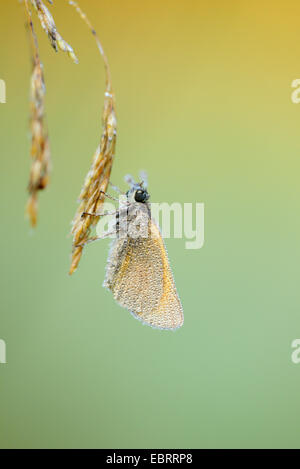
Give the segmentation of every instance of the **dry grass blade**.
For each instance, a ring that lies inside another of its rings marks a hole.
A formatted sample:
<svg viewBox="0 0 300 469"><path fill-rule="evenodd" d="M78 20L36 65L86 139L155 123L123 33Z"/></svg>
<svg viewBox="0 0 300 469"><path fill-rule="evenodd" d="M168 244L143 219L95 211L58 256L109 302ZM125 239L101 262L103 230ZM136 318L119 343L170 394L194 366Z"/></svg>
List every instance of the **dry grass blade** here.
<svg viewBox="0 0 300 469"><path fill-rule="evenodd" d="M42 65L40 61L37 41L34 30L31 17L31 13L28 6L27 0L25 2L29 27L29 32L31 39L31 45L33 53L33 69L31 78L30 99L31 111L30 124L32 137L31 150L31 157L32 159L28 189L30 194L26 209L28 215L32 226L36 226L37 220L38 202L37 197L39 191L45 189L49 181L50 169L50 151L48 135L45 119L44 101L45 99L45 88Z"/></svg>
<svg viewBox="0 0 300 469"><path fill-rule="evenodd" d="M114 96L112 90L109 65L98 37L94 29L89 21L76 2L70 1L69 3L76 8L81 17L87 24L91 30L95 38L101 54L104 60L106 72L106 87L102 120L103 130L101 140L94 156L90 170L87 175L81 192L79 198L79 205L72 224L73 243L72 258L70 273L71 274L77 269L82 253L84 245L89 239L92 227L97 224L99 217L87 215L83 216L83 212L94 213L99 213L105 197L102 192L106 192L108 186L115 152L116 138L116 128L117 124L115 110Z"/></svg>
<svg viewBox="0 0 300 469"><path fill-rule="evenodd" d="M53 47L56 52L60 49L68 54L71 59L76 63L78 63L78 60L74 52L72 47L64 40L57 30L55 22L50 12L43 2L42 0L31 0L31 2L36 11L42 27L47 34L52 47ZM53 1L48 0L50 4Z"/></svg>

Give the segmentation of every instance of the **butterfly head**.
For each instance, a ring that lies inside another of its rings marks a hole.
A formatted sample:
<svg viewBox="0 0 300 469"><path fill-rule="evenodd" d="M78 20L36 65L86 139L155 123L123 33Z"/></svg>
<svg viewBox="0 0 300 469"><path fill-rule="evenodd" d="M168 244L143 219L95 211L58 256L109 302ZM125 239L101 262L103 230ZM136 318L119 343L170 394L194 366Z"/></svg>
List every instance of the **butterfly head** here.
<svg viewBox="0 0 300 469"><path fill-rule="evenodd" d="M135 202L141 203L145 203L149 200L150 196L147 190L147 186L146 177L142 179L143 180L139 183L135 182L135 180L130 176L126 176L125 180L128 182L131 187L127 193L127 196L130 201Z"/></svg>

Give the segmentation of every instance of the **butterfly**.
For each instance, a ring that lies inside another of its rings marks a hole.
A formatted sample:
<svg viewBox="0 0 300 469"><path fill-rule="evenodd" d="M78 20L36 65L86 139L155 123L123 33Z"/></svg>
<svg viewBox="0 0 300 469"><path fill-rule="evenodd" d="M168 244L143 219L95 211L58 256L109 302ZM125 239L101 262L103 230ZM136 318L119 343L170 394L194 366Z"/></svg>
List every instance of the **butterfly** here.
<svg viewBox="0 0 300 469"><path fill-rule="evenodd" d="M101 237L91 238L91 240L101 239L106 236L114 235L108 256L105 279L103 286L112 292L114 299L123 307L129 310L135 318L154 328L174 330L182 326L184 319L182 306L176 288L163 239L158 226L151 216L151 206L148 201L150 196L147 190L146 176L142 182L136 183L130 175L126 179L130 187L115 213L115 217L112 230Z"/></svg>

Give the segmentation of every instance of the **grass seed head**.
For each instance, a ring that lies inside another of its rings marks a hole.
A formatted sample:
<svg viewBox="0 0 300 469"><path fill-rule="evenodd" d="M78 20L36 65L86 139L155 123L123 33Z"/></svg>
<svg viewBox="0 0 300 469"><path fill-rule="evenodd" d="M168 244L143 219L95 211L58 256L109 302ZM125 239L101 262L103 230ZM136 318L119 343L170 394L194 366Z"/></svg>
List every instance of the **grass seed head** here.
<svg viewBox="0 0 300 469"><path fill-rule="evenodd" d="M37 39L35 33L32 21L31 12L28 5L28 1L24 0L27 14L30 41L32 53L32 71L30 87L30 119L31 141L31 167L28 187L29 195L29 199L26 206L26 212L33 227L37 224L38 203L38 192L46 188L48 184L50 175L51 163L50 148L45 113L45 92L46 92L44 80L43 69L40 59Z"/></svg>
<svg viewBox="0 0 300 469"><path fill-rule="evenodd" d="M78 60L74 52L72 47L64 40L57 30L55 22L53 17L48 9L45 5L42 0L31 0L32 5L36 11L42 27L47 34L51 45L56 52L60 50L67 53L74 63L78 63Z"/></svg>
<svg viewBox="0 0 300 469"><path fill-rule="evenodd" d="M71 274L77 269L82 253L84 244L88 241L92 227L98 223L99 217L93 216L82 216L83 212L94 213L99 213L104 200L104 196L102 192L106 192L109 182L115 152L117 129L117 124L114 106L114 97L106 92L105 97L103 113L103 131L100 144L97 149L93 158L91 167L85 179L84 184L79 197L79 205L72 223L73 246L70 273Z"/></svg>
<svg viewBox="0 0 300 469"><path fill-rule="evenodd" d="M51 163L50 148L47 127L45 120L45 111L44 107L45 93L45 87L41 62L37 61L34 65L31 80L30 102L31 108L30 124L32 140L31 143L31 167L28 188L30 194L26 209L28 215L32 226L36 226L38 205L37 196L38 192L46 188L48 184L50 175Z"/></svg>

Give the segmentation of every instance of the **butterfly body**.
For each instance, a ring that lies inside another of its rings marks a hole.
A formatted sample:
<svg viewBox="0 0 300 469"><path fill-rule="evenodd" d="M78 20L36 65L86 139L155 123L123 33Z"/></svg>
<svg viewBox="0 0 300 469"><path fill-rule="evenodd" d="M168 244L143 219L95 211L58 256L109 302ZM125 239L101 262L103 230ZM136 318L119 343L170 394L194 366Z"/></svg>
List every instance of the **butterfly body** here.
<svg viewBox="0 0 300 469"><path fill-rule="evenodd" d="M177 293L166 250L159 228L151 217L151 208L148 202L149 196L146 190L140 185L134 184L127 194L127 204L118 211L116 223L116 237L112 242L108 258L104 286L111 291L116 301L122 306L126 308L138 319L154 328L174 330L182 326L183 322L183 312L181 303Z"/></svg>

